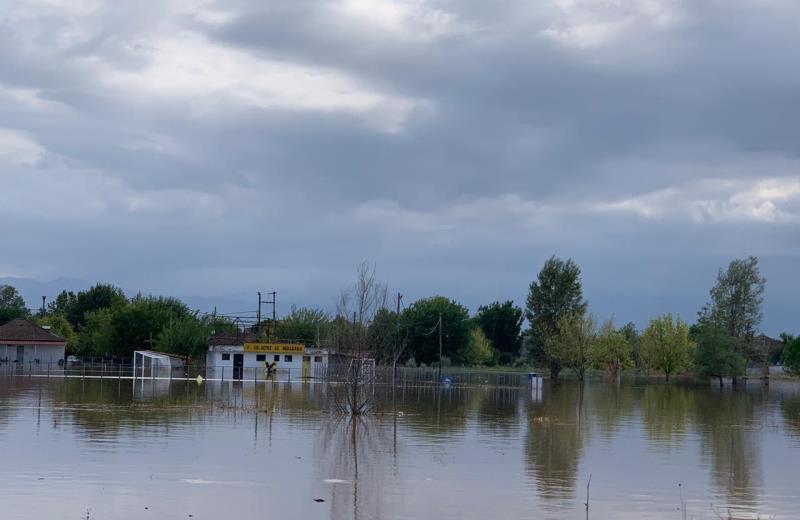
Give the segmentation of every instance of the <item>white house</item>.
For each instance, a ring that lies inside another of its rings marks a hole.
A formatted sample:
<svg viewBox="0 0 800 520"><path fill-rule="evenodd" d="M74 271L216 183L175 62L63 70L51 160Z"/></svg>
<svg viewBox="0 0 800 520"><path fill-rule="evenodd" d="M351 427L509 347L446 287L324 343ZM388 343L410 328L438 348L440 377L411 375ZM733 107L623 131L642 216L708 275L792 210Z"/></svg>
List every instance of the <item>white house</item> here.
<svg viewBox="0 0 800 520"><path fill-rule="evenodd" d="M55 334L48 328L42 327L27 319L14 319L0 327L0 361L8 363L16 363L20 365L32 363L40 364L57 363L64 360L66 340Z"/></svg>
<svg viewBox="0 0 800 520"><path fill-rule="evenodd" d="M310 348L298 343L271 343L259 342L253 333L218 333L210 338L206 361L207 369L207 377L227 379L263 379L266 374L267 364L270 364L271 372L281 379L305 379L316 377L322 368L327 367L329 354L326 349Z"/></svg>

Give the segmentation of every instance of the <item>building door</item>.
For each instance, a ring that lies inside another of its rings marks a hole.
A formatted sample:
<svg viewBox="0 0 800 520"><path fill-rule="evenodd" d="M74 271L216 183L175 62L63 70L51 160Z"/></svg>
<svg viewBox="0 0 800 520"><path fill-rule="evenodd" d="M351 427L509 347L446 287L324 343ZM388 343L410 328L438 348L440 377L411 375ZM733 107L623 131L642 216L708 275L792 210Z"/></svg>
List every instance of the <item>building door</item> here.
<svg viewBox="0 0 800 520"><path fill-rule="evenodd" d="M24 363L24 355L25 347L22 345L18 345L16 351L16 362L19 363Z"/></svg>
<svg viewBox="0 0 800 520"><path fill-rule="evenodd" d="M233 354L233 378L239 380L243 379L243 361L244 357L243 354Z"/></svg>
<svg viewBox="0 0 800 520"><path fill-rule="evenodd" d="M302 358L302 377L306 379L310 378L310 374L311 360L310 356L305 356L305 354Z"/></svg>

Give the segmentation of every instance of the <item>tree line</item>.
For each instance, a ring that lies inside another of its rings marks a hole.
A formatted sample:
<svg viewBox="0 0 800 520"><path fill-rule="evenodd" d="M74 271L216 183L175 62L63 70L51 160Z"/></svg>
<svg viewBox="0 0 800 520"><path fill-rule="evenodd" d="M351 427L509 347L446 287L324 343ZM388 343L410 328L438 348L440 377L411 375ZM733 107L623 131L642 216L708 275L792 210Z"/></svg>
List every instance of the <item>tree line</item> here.
<svg viewBox="0 0 800 520"><path fill-rule="evenodd" d="M634 367L643 373L660 372L668 379L673 375L691 371L701 376L717 378L722 385L723 378L731 378L734 384L745 372L747 366L760 366L766 371L770 364L782 360L789 371L800 372L800 342L789 335L782 335L782 342L775 342L758 333L762 317L761 308L766 281L760 274L757 257L733 260L726 269L720 269L715 283L709 293L709 302L700 309L695 323L691 325L669 313L652 319L641 333L632 322L618 329L610 319L598 328L595 319L587 312L588 304L583 297L579 266L571 260L549 258L530 287L525 311L530 326L525 337L526 352L535 364L548 366L552 378L557 378L562 369L570 368L582 379L587 368L601 368L616 377L623 368Z"/></svg>
<svg viewBox="0 0 800 520"><path fill-rule="evenodd" d="M766 280L760 274L757 257L737 259L720 271L709 293L709 301L700 309L693 325L670 313L652 318L641 332L632 322L618 328L611 319L600 322L591 314L583 293L580 267L572 260L553 257L548 259L530 285L524 309L510 301L497 301L480 306L473 315L461 303L444 296L425 297L400 308L400 299L389 298L387 286L376 281L374 267L362 262L355 284L341 294L335 315L321 308L294 307L274 324L267 320L249 327L249 331L267 340L294 341L347 352L357 344L380 363L413 366L473 366L514 365L546 368L554 379L566 368L582 379L588 369L601 369L614 379L625 369L662 374L667 378L689 371L705 377L738 379L749 365L764 367L782 361L786 369L800 373L800 339L783 333L779 342L758 335ZM230 319L192 311L177 298L137 295L128 299L121 289L109 284L99 284L77 293L64 291L34 318L13 286L0 286L0 325L16 317L32 317L66 339L69 354L127 357L135 350L152 349L201 360L207 348L210 334L241 331Z"/></svg>
<svg viewBox="0 0 800 520"><path fill-rule="evenodd" d="M191 310L177 298L149 296L139 294L129 299L121 289L110 284L100 283L80 292L63 291L43 309L37 312L30 311L22 298L12 286L0 286L0 325L16 318L32 319L42 326L48 326L56 334L65 338L67 354L84 356L131 357L135 350L157 350L188 358L201 358L208 347L208 334L214 330L236 330L236 325L224 319L215 319Z"/></svg>

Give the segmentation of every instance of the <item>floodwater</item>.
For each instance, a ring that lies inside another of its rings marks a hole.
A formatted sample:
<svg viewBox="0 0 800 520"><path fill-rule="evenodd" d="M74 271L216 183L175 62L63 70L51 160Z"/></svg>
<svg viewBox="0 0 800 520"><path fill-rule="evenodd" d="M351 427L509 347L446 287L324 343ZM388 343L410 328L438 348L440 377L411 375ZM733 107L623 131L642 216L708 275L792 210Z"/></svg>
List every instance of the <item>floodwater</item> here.
<svg viewBox="0 0 800 520"><path fill-rule="evenodd" d="M585 504L589 477L589 519L797 518L800 511L800 387L791 382L774 382L768 390L752 383L745 389L648 384L563 383L553 386L546 382L539 396L526 389L468 388L375 388L375 413L355 421L326 412L327 390L323 385L246 383L139 382L108 380L65 380L0 377L0 517L4 519L211 519L268 518L291 519L387 519L586 518Z"/></svg>

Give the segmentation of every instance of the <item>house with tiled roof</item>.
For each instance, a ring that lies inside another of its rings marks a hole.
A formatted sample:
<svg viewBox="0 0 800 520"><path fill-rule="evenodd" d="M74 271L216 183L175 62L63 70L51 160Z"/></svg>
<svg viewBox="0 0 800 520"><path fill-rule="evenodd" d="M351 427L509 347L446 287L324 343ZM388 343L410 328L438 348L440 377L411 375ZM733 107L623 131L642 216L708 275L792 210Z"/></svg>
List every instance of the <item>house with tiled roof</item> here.
<svg viewBox="0 0 800 520"><path fill-rule="evenodd" d="M18 318L0 326L0 361L7 363L17 363L21 364L36 363L44 364L49 363L57 363L63 360L65 355L66 340L52 332L49 328L40 326L30 320Z"/></svg>

